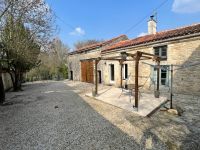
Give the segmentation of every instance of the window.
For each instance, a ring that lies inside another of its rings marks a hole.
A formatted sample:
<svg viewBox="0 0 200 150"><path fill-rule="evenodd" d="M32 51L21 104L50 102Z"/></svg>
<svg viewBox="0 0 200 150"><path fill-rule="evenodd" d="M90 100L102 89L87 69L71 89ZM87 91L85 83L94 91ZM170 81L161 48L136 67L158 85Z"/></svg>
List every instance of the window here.
<svg viewBox="0 0 200 150"><path fill-rule="evenodd" d="M159 47L155 47L154 50L154 54L162 58L160 59L162 60L167 60L167 46L161 46Z"/></svg>
<svg viewBox="0 0 200 150"><path fill-rule="evenodd" d="M169 84L169 73L168 69L169 71L169 66L167 65L161 65L163 66L159 66L161 67L160 72L160 85L168 86ZM152 80L155 84L157 81L157 69L156 68L152 69L155 71L152 73Z"/></svg>
<svg viewBox="0 0 200 150"><path fill-rule="evenodd" d="M123 79L128 79L128 64L123 64Z"/></svg>
<svg viewBox="0 0 200 150"><path fill-rule="evenodd" d="M161 85L166 85L167 83L167 70L163 69L161 69Z"/></svg>
<svg viewBox="0 0 200 150"><path fill-rule="evenodd" d="M114 64L110 64L110 80L113 81L114 81Z"/></svg>

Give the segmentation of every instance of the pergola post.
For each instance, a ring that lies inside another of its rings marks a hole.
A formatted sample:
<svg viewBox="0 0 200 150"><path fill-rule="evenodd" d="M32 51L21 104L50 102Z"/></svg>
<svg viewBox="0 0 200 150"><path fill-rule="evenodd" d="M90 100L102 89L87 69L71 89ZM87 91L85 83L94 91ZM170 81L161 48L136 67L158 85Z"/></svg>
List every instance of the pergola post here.
<svg viewBox="0 0 200 150"><path fill-rule="evenodd" d="M137 84L139 84L138 80L139 72L139 61L142 54L143 53L138 52L136 53L135 64L135 107L138 108L139 94L139 85Z"/></svg>
<svg viewBox="0 0 200 150"><path fill-rule="evenodd" d="M155 92L154 90L154 94L155 98L159 98L160 94L159 90L160 78L160 60L157 60L157 87Z"/></svg>
<svg viewBox="0 0 200 150"><path fill-rule="evenodd" d="M99 94L98 93L98 81L97 68L98 61L95 59L95 95Z"/></svg>
<svg viewBox="0 0 200 150"><path fill-rule="evenodd" d="M89 59L95 60L95 90L93 94L97 95L98 93L98 79L97 70L97 66L100 60L104 60L119 61L119 62L121 66L121 73L120 71L121 77L120 85L122 88L122 78L123 62L126 61L135 61L135 90L134 88L135 96L135 106L132 107L136 107L138 110L139 102L139 78L138 80L139 74L139 61L142 60L146 60L151 59L157 62L157 89L154 93L155 97L157 97L159 98L159 91L160 73L160 58L157 56L149 53L145 53L140 51L138 51L134 54L127 53L125 52L121 52L121 56L109 57L105 58L101 57L97 58L93 58ZM131 57L134 59L127 59L127 57ZM157 94L158 96L156 96Z"/></svg>
<svg viewBox="0 0 200 150"><path fill-rule="evenodd" d="M122 89L122 84L123 72L123 61L119 61L120 65L120 86Z"/></svg>

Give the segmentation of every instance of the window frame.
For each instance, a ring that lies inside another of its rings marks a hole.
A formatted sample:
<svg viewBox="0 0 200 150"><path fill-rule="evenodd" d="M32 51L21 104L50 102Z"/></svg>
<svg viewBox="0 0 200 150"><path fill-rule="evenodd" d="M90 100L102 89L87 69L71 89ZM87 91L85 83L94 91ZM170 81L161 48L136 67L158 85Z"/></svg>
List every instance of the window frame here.
<svg viewBox="0 0 200 150"><path fill-rule="evenodd" d="M166 45L162 45L164 46L158 46L153 48L154 50L154 55L156 55L160 57L162 62L162 60L167 60L168 54L167 50L168 52L168 46ZM164 55L163 56L163 51L166 51L164 53L166 53L166 55Z"/></svg>
<svg viewBox="0 0 200 150"><path fill-rule="evenodd" d="M129 79L128 78L128 64L126 63L127 64L123 64L123 80Z"/></svg>
<svg viewBox="0 0 200 150"><path fill-rule="evenodd" d="M161 67L159 73L159 84L160 86L164 86L168 87L169 85L170 76L168 75L170 75L169 68L171 66L167 65L161 65ZM157 70L155 66L153 69L152 67L152 72L153 70L152 75L152 80L155 82L157 82ZM166 77L164 78L162 78L162 74L163 72L161 71L165 70L161 68L166 68L166 72L165 73ZM162 84L162 80L165 80L165 84Z"/></svg>

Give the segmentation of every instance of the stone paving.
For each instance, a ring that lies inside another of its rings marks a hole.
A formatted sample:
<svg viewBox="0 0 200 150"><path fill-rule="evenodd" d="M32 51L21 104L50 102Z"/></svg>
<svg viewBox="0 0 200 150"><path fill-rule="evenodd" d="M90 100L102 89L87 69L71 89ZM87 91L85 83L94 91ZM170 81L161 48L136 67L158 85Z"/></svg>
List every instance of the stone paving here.
<svg viewBox="0 0 200 150"><path fill-rule="evenodd" d="M175 95L173 103L174 103L173 107L178 107L184 110L182 116L178 116L170 114L165 111L158 111L150 118L145 117L141 117L135 114L102 102L97 100L92 99L84 96L86 92L91 92L93 85L86 83L70 81L67 81L66 84L77 89L84 89L84 92L79 92L80 96L83 97L86 102L100 114L108 120L114 125L119 128L125 133L134 138L139 144L144 146L144 149L161 149L165 147L167 149L199 150L200 148L200 97L195 96L179 95L180 96ZM100 85L100 90L105 88L104 86ZM168 103L165 107L169 107ZM163 93L164 95L167 93Z"/></svg>
<svg viewBox="0 0 200 150"><path fill-rule="evenodd" d="M200 125L199 106L195 102L187 109L187 101L182 105L185 111L182 117L170 115L166 112L157 112L152 118L144 118L124 110L84 96L84 93L92 89L91 84L88 84L68 81L62 82L49 82L41 82L26 84L23 87L24 91L15 93L11 92L7 93L6 98L7 105L0 106L0 148L1 150L46 149L73 149L77 150L81 149L109 149L129 149L133 150L148 149L162 150L169 149L199 149L200 129Z"/></svg>
<svg viewBox="0 0 200 150"><path fill-rule="evenodd" d="M112 86L107 88L106 87L102 90L98 90L98 94L95 96L94 97L91 91L87 93L86 92L86 96L91 97L96 99L115 106L123 109L137 114L142 116L146 116L148 115L161 105L167 102L167 97L164 97L160 96L159 98L155 98L153 94L141 93L140 91L139 96L139 105L138 109L133 107L135 104L135 98L133 94L131 94L129 90L123 90L123 93L121 88L117 88Z"/></svg>

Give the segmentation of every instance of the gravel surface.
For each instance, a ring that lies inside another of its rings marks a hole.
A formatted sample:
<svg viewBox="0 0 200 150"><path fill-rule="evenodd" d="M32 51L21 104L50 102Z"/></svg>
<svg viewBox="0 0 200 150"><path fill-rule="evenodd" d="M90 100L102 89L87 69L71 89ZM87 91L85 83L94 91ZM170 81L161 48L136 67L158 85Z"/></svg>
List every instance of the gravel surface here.
<svg viewBox="0 0 200 150"><path fill-rule="evenodd" d="M92 88L90 84L76 84L68 81L64 82L52 82L40 82L27 84L23 86L24 91L15 93L16 92L11 92L7 93L6 105L0 107L0 149L3 150L13 149L11 150L44 149L73 149L77 150L82 149L90 150L99 149L129 149L133 150L148 149L162 150L169 149L199 149L200 126L198 114L196 114L188 122L186 114L180 117L171 115L165 112L158 112L151 118L143 118L134 114L107 104L95 100L84 96L84 92ZM195 107L194 113L200 109Z"/></svg>
<svg viewBox="0 0 200 150"><path fill-rule="evenodd" d="M87 83L70 81L66 81L66 84L78 90L84 92L79 92L80 96L89 104L91 105L91 107L108 120L114 125L120 129L125 133L134 138L137 143L139 143L141 149L168 149L173 150L177 149L192 150L200 150L200 97L195 99L191 99L190 96L184 96L180 99L174 98L173 106L181 108L183 112L182 116L178 116L170 114L165 111L157 111L151 118L141 117L135 114L102 102L97 100L92 99L85 96L85 93L90 92L93 85ZM105 87L101 84L99 87L101 89ZM165 106L169 108L169 103Z"/></svg>

